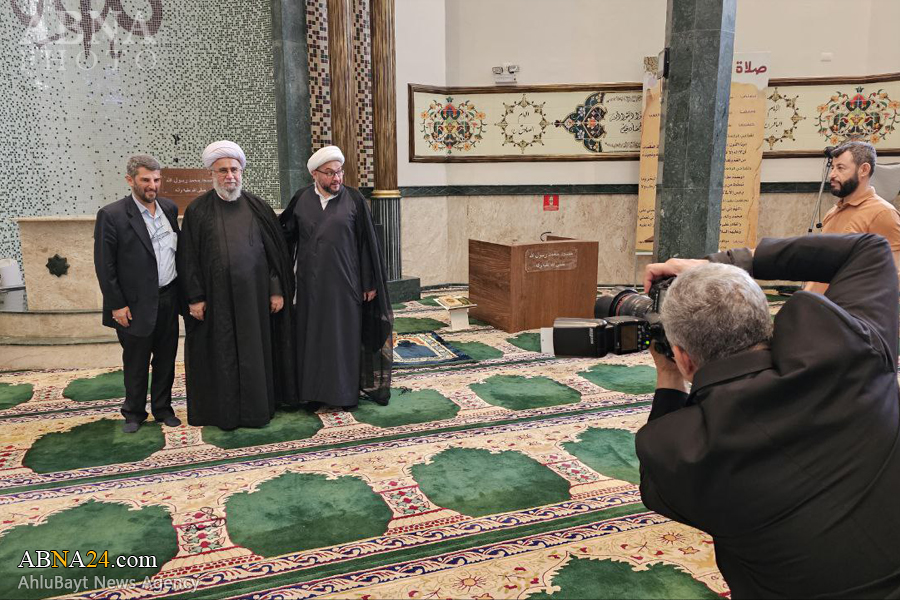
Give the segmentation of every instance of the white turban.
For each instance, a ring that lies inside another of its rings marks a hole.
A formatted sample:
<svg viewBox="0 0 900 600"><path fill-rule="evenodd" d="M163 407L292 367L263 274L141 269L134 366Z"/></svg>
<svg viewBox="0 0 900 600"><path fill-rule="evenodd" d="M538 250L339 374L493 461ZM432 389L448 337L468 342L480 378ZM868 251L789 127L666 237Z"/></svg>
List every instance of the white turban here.
<svg viewBox="0 0 900 600"><path fill-rule="evenodd" d="M225 140L210 143L203 152L202 159L205 167L210 168L218 160L224 158L232 158L239 161L242 169L246 166L246 157L243 151L238 145L233 142Z"/></svg>
<svg viewBox="0 0 900 600"><path fill-rule="evenodd" d="M324 147L313 154L308 161L307 166L310 173L311 174L324 164L334 161L338 161L343 165L345 161L345 158L339 147L333 145Z"/></svg>

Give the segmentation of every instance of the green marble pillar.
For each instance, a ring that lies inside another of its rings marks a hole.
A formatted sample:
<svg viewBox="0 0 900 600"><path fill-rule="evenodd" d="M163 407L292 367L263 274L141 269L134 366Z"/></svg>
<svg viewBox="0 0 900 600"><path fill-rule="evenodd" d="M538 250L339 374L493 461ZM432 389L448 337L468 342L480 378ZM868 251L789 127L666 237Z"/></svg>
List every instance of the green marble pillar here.
<svg viewBox="0 0 900 600"><path fill-rule="evenodd" d="M666 45L669 49L669 74L663 85L661 135L655 229L656 259L662 261L672 257L697 258L718 250L719 229L735 26L736 0L668 0L667 11Z"/></svg>
<svg viewBox="0 0 900 600"><path fill-rule="evenodd" d="M279 202L285 207L296 190L312 183L312 179L306 167L306 162L311 154L311 127L306 12L306 2L285 0L272 0L274 67L278 138L279 174L282 197Z"/></svg>

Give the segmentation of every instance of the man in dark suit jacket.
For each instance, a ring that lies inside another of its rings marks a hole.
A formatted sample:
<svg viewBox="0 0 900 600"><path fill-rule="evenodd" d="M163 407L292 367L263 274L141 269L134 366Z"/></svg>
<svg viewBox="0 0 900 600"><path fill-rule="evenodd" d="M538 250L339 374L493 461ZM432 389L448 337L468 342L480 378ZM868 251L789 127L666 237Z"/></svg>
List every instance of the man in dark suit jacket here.
<svg viewBox="0 0 900 600"><path fill-rule="evenodd" d="M161 179L159 162L146 154L129 158L126 179L133 193L102 208L98 213L94 236L94 254L95 268L103 297L103 325L114 328L122 346L126 395L121 411L125 419L123 431L130 433L136 432L148 415L146 408L149 368L152 363L151 409L155 419L173 427L181 424L170 405L179 332L177 317L179 309L175 261L178 234L177 207L172 201L157 196Z"/></svg>
<svg viewBox="0 0 900 600"><path fill-rule="evenodd" d="M641 464L641 494L646 507L713 535L718 566L736 598L763 597L900 597L900 399L897 380L898 282L890 246L882 236L862 234L763 240L753 253L745 249L711 255L710 262L675 260L648 266L645 283L662 276L678 275L663 303L661 315L668 339L674 347L675 363L657 354L658 382L649 421L637 434L636 447ZM773 333L764 295L749 275L764 280L818 281L830 284L825 296L801 291L793 295L776 315ZM686 393L685 379L693 382L690 394Z"/></svg>

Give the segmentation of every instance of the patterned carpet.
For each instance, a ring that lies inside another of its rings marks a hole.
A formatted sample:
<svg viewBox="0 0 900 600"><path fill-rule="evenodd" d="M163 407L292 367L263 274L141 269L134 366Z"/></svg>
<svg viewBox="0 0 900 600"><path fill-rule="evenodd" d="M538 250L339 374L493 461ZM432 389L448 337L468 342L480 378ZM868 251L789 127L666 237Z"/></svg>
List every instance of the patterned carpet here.
<svg viewBox="0 0 900 600"><path fill-rule="evenodd" d="M640 502L633 435L646 420L656 375L648 354L599 359L554 359L539 353L538 333L510 335L481 324L461 333L448 331L449 314L427 299L396 306L398 334L438 330L436 339L451 350L447 364L415 364L395 370L393 398L388 408L365 402L356 412L279 412L269 427L225 432L215 428L145 426L133 436L121 432L122 373L114 369L4 373L0 379L0 598L153 598L702 598L729 595L716 566L709 537L648 511ZM42 567L37 550L69 551L67 568ZM175 410L186 423L183 370L178 366ZM77 550L85 566L72 560Z"/></svg>

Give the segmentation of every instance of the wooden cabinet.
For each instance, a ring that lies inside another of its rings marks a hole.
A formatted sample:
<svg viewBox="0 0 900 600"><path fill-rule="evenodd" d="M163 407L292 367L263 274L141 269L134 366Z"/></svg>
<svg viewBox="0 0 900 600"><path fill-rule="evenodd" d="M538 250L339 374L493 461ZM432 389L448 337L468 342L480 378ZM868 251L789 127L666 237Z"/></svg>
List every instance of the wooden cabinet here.
<svg viewBox="0 0 900 600"><path fill-rule="evenodd" d="M507 245L469 239L469 299L478 306L469 311L472 316L509 333L551 326L556 317L593 317L593 309L597 292L598 242L571 240L555 240L536 243Z"/></svg>

